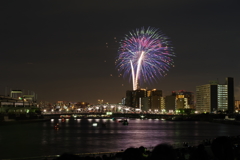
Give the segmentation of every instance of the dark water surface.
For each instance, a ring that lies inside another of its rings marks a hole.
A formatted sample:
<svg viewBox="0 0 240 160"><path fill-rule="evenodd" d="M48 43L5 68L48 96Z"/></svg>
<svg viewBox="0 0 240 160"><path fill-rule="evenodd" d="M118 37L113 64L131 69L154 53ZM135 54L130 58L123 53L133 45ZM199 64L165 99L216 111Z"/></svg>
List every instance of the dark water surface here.
<svg viewBox="0 0 240 160"><path fill-rule="evenodd" d="M20 124L13 124L0 126L0 159L13 158L31 157L35 156L56 155L68 152L76 154L80 153L120 151L130 147L138 147L142 146L149 147L153 147L160 143L168 143L176 145L180 145L183 142L188 142L193 145L199 144L201 140L214 138L218 136L234 136L239 135L239 126L205 122L177 121L146 120L134 119L129 119L129 125L125 126L118 122L110 119L74 119L61 122L61 120L56 119L48 122L43 122ZM57 123L61 124L59 130L55 130L53 126ZM97 127L91 126L95 122L99 123Z"/></svg>

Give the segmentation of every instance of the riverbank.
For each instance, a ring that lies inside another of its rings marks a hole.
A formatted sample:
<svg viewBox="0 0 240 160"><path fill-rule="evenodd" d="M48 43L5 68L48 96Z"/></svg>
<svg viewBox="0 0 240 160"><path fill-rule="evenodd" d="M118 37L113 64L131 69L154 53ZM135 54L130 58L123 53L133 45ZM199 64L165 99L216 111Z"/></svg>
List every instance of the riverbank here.
<svg viewBox="0 0 240 160"><path fill-rule="evenodd" d="M234 120L218 119L214 119L210 122L216 123L227 124L237 125L240 125L240 121Z"/></svg>
<svg viewBox="0 0 240 160"><path fill-rule="evenodd" d="M39 119L24 119L20 120L22 119L18 120L14 120L4 121L0 121L0 125L5 125L16 124L31 123L41 122L50 121L50 119L46 119L43 118Z"/></svg>

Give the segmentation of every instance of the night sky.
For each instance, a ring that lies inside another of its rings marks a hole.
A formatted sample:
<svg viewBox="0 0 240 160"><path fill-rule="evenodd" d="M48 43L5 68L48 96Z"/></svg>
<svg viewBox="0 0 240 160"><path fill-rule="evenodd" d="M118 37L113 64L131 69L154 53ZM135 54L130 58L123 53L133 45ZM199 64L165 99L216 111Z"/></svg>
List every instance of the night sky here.
<svg viewBox="0 0 240 160"><path fill-rule="evenodd" d="M158 83L144 84L149 90L154 88L162 90L164 95L168 95L174 90L183 90L195 92L196 86L206 84L212 80L219 80L220 83L224 83L226 77L235 77L235 98L240 100L240 76L239 72L240 64L240 2L236 0L78 0L72 1L54 0L20 0L10 1L6 0L0 2L0 37L1 41L0 54L0 71L1 75L0 94L4 95L8 89L20 89L27 93L32 91L38 94L38 101L68 101L75 102L84 101L94 104L100 99L110 103L119 103L125 95L126 90L132 90L132 85L130 79L119 78L115 63L118 53L119 42L128 32L138 28L151 26L159 29L170 38L176 54L174 59L175 67L170 69L167 76L159 78Z"/></svg>

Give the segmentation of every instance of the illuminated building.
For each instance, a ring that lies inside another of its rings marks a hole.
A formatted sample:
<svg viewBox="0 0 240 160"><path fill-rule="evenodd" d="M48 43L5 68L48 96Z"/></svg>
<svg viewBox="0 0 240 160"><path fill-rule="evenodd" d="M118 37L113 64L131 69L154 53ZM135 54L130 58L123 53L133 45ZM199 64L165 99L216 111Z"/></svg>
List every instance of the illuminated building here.
<svg viewBox="0 0 240 160"><path fill-rule="evenodd" d="M217 91L218 99L218 110L224 111L228 110L228 86L226 85L218 85Z"/></svg>
<svg viewBox="0 0 240 160"><path fill-rule="evenodd" d="M126 93L126 99L125 103L127 103L124 105L129 106L135 108L141 108L141 99L148 96L145 95L147 94L145 89L139 89L137 90L128 90Z"/></svg>
<svg viewBox="0 0 240 160"><path fill-rule="evenodd" d="M172 112L172 113L176 111L176 110L187 109L194 109L194 97L193 92L183 91L185 90L182 90L178 91L173 91L171 95L165 97L165 108L166 112Z"/></svg>
<svg viewBox="0 0 240 160"><path fill-rule="evenodd" d="M17 98L22 97L22 92L23 94L22 90L11 90L10 95L11 98Z"/></svg>
<svg viewBox="0 0 240 160"><path fill-rule="evenodd" d="M160 112L161 107L161 103L162 91L160 90L152 89L154 90L150 90L146 91L148 92L147 96L148 95L150 101L150 105L149 109L152 111L158 112L159 110Z"/></svg>
<svg viewBox="0 0 240 160"><path fill-rule="evenodd" d="M161 103L162 91L160 90L152 89L154 90L139 89L137 90L128 90L126 93L126 98L125 105L128 106L138 109L140 109L144 111L153 111L157 112L160 111L161 107Z"/></svg>
<svg viewBox="0 0 240 160"><path fill-rule="evenodd" d="M203 85L199 86L196 87L196 110L200 113L208 112L211 113L216 113L219 111L223 112L228 111L229 113L233 113L234 111L234 82L233 78L229 77L227 77L225 83L226 84L219 84L218 82L214 81L210 82L210 84Z"/></svg>
<svg viewBox="0 0 240 160"><path fill-rule="evenodd" d="M36 95L33 91L30 95L29 92L26 96L22 90L11 90L9 95L11 96L0 96L0 113L9 114L9 113L14 114L25 114L33 111L34 112L37 107L36 100ZM7 93L5 94L7 95Z"/></svg>
<svg viewBox="0 0 240 160"><path fill-rule="evenodd" d="M217 110L217 84L208 84L204 85L198 86L196 88L196 111L200 113L208 112L209 113L213 112Z"/></svg>
<svg viewBox="0 0 240 160"><path fill-rule="evenodd" d="M166 110L165 109L165 97L161 97L161 101L160 104L161 102L160 109L162 111Z"/></svg>
<svg viewBox="0 0 240 160"><path fill-rule="evenodd" d="M176 97L175 102L176 100L175 106L175 110L182 109L194 109L194 96L192 92L188 92L183 90L179 90L181 91L175 92Z"/></svg>
<svg viewBox="0 0 240 160"><path fill-rule="evenodd" d="M235 100L235 109L238 113L240 110L240 100Z"/></svg>

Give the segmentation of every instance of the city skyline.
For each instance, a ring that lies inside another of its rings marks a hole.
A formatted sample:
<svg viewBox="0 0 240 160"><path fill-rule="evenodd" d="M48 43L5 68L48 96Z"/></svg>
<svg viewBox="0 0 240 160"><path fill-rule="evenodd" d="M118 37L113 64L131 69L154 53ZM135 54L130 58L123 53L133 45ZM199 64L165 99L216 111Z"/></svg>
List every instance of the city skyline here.
<svg viewBox="0 0 240 160"><path fill-rule="evenodd" d="M196 86L206 84L214 79L223 84L225 77L233 77L235 86L235 98L240 100L240 76L238 72L240 66L238 62L240 49L239 45L240 39L240 24L237 20L240 15L239 2L232 0L217 1L213 0L203 1L189 1L165 0L161 1L153 0L147 2L143 0L125 1L99 1L89 2L85 0L68 2L64 1L48 1L44 2L38 1L6 1L1 3L1 44L0 55L1 75L0 94L5 95L5 88L19 89L32 91L38 94L38 101L48 101L52 102L61 100L68 101L84 101L96 104L98 99L102 99L106 102L113 103L121 102L121 98L125 97L126 90L132 89L132 83L128 80L118 76L118 72L114 63L116 59L119 46L119 41L123 39L126 33L142 26L148 27L153 26L159 29L170 38L177 57L173 59L175 67L170 69L166 76L156 82L149 85L145 84L141 88L157 89L162 90L164 95L168 95L175 90L184 90L196 93Z"/></svg>

